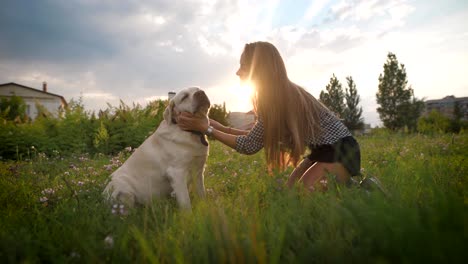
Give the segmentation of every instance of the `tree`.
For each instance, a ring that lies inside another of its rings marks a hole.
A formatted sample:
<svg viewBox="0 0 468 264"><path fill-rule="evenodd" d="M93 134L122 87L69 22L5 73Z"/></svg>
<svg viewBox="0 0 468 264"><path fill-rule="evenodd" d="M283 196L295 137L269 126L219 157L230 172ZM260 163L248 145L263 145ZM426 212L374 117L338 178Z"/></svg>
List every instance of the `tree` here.
<svg viewBox="0 0 468 264"><path fill-rule="evenodd" d="M416 131L417 129L418 124L418 120L422 114L423 110L424 112L425 105L424 101L414 97L413 92L412 94L412 98L409 106L409 110L407 114L405 115L404 116L404 122L406 127L412 131Z"/></svg>
<svg viewBox="0 0 468 264"><path fill-rule="evenodd" d="M346 77L347 82L347 86L345 91L346 107L344 111L344 122L348 129L353 130L362 129L364 125L362 114L362 107L358 106L360 102L360 97L357 92L356 85L354 81L351 76Z"/></svg>
<svg viewBox="0 0 468 264"><path fill-rule="evenodd" d="M377 102L380 106L376 109L384 125L384 126L392 130L397 130L406 127L410 129L415 129L416 127L417 121L423 109L423 101L415 98L411 86L407 87L407 76L404 64L399 64L395 54L389 53L387 57L387 61L384 65L384 72L379 77L379 82L378 91L376 95Z"/></svg>
<svg viewBox="0 0 468 264"><path fill-rule="evenodd" d="M326 87L326 92L321 91L320 95L319 100L339 117L342 118L344 117L344 112L345 108L344 99L345 96L341 84L338 80L334 74L331 78L329 83Z"/></svg>
<svg viewBox="0 0 468 264"><path fill-rule="evenodd" d="M215 120L224 125L228 125L228 123L227 119L228 113L227 114L225 103L222 104L224 105L220 105L216 104L212 105L209 111L209 118Z"/></svg>

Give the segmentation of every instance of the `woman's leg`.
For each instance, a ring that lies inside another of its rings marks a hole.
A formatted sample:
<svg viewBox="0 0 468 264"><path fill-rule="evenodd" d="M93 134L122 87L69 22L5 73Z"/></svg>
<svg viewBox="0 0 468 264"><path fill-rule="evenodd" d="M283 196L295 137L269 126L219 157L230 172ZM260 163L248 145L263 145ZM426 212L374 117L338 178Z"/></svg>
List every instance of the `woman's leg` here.
<svg viewBox="0 0 468 264"><path fill-rule="evenodd" d="M305 158L293 171L289 177L288 180L287 185L288 187L292 187L296 181L300 179L308 169L316 163L316 161L313 161L308 158Z"/></svg>
<svg viewBox="0 0 468 264"><path fill-rule="evenodd" d="M326 179L326 175L329 173L335 175L337 182L342 183L346 183L350 180L351 176L350 174L342 164L337 162L331 163L317 162L312 166L305 172L300 180L308 189L312 191L316 190L316 185L322 180ZM326 187L321 188L326 190Z"/></svg>

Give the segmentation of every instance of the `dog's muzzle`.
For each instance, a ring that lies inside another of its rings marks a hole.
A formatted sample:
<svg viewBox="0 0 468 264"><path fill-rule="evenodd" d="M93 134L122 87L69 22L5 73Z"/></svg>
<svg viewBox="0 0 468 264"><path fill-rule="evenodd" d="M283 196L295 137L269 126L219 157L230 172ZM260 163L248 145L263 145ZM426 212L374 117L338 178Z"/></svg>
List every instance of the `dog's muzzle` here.
<svg viewBox="0 0 468 264"><path fill-rule="evenodd" d="M197 104L196 111L202 111L206 113L210 106L211 105L209 99L205 93L204 91L200 90L194 94L194 99Z"/></svg>

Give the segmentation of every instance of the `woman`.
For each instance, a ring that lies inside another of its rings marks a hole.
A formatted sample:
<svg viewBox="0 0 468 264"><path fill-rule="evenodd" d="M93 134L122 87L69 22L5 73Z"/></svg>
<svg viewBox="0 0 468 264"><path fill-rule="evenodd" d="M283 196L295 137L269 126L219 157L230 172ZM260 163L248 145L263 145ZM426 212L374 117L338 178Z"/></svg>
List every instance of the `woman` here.
<svg viewBox="0 0 468 264"><path fill-rule="evenodd" d="M198 119L188 113L183 113L177 121L181 129L199 131L210 135L221 142L243 154L254 154L264 147L267 161L269 168L285 168L290 164L296 166L308 147L312 151L293 171L288 180L288 186L292 186L299 179L309 190L314 190L319 182L325 180L328 173L335 175L338 182L349 183L350 177L360 174L360 150L358 144L344 124L329 110L301 87L289 80L284 63L277 49L271 44L267 42L253 42L245 45L240 61L240 67L236 73L242 81L249 81L254 84L255 94L253 99L254 109L258 117L256 123L250 131L239 130L224 126L214 120Z"/></svg>

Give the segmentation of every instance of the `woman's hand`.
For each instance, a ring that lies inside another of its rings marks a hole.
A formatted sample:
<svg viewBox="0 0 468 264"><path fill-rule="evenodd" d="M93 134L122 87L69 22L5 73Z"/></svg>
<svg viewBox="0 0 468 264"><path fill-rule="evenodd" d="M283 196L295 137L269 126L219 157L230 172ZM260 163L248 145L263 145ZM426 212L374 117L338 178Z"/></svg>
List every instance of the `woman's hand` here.
<svg viewBox="0 0 468 264"><path fill-rule="evenodd" d="M210 124L210 121L214 129L213 130L212 137L226 145L234 149L236 148L236 141L237 137L236 135L224 133L216 128L215 126L225 127L218 122L213 120L210 120L206 117L198 117L186 112L181 112L176 120L179 127L184 130L191 131L198 131L202 133L206 133Z"/></svg>
<svg viewBox="0 0 468 264"><path fill-rule="evenodd" d="M198 131L204 134L207 130L209 125L209 121L208 118L204 117L197 117L190 113L186 112L182 112L177 118L177 123L179 127L183 130L190 131Z"/></svg>
<svg viewBox="0 0 468 264"><path fill-rule="evenodd" d="M214 126L212 127L218 130L224 130L222 129L224 126L222 124L215 120L211 119L209 121L209 125Z"/></svg>

